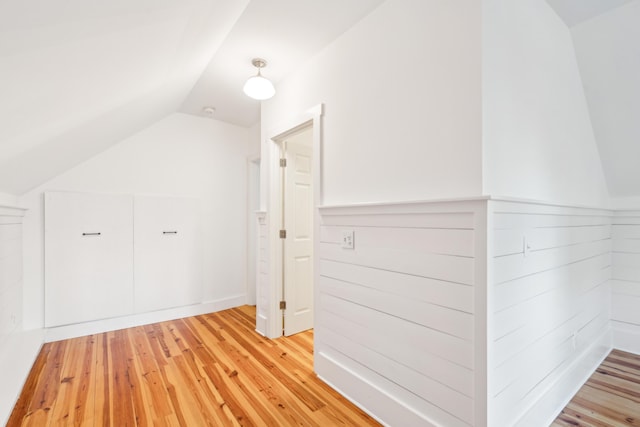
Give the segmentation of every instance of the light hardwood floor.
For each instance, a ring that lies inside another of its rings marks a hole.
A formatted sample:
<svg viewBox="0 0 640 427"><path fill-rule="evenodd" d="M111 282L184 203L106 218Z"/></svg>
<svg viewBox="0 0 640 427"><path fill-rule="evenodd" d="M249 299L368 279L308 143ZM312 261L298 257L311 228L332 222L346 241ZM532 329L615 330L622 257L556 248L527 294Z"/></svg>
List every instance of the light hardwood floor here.
<svg viewBox="0 0 640 427"><path fill-rule="evenodd" d="M37 359L7 426L57 426L61 425L104 426L291 426L295 425L316 426L361 426L378 424L316 377L312 370L313 332L309 331L287 338L268 340L255 333L255 308L247 306L215 313L45 344Z"/></svg>
<svg viewBox="0 0 640 427"><path fill-rule="evenodd" d="M551 426L556 427L565 426L580 427L607 427L640 426L640 356L617 350L613 350L579 391Z"/></svg>

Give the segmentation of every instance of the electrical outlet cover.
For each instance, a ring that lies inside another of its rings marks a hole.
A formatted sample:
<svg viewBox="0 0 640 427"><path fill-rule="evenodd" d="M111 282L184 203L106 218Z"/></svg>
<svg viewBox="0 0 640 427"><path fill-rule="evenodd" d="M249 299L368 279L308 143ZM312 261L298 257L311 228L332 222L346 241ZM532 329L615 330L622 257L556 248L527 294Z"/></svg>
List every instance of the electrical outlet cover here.
<svg viewBox="0 0 640 427"><path fill-rule="evenodd" d="M354 249L354 231L352 230L346 230L342 232L342 240L341 247L345 249Z"/></svg>

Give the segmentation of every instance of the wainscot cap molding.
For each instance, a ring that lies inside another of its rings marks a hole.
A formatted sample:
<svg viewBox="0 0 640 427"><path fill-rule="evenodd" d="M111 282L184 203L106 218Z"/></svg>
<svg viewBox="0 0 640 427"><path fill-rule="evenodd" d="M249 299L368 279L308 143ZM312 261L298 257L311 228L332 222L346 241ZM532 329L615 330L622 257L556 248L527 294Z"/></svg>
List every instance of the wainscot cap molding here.
<svg viewBox="0 0 640 427"><path fill-rule="evenodd" d="M451 198L418 200L382 202L368 202L348 204L322 205L317 208L321 210L339 208L337 209L350 208L368 207L391 206L411 206L427 204L448 203L452 203L474 201L483 201L490 200L491 196L475 196L471 197Z"/></svg>
<svg viewBox="0 0 640 427"><path fill-rule="evenodd" d="M0 216L12 216L23 217L28 209L20 207L7 205L0 205Z"/></svg>
<svg viewBox="0 0 640 427"><path fill-rule="evenodd" d="M578 204L574 204L562 203L532 199L522 198L506 196L491 196L486 196L489 200L494 201L505 202L518 203L532 205L536 205L556 207L563 208L576 208L597 210L610 211L616 210L618 209L613 209L608 206L590 206Z"/></svg>
<svg viewBox="0 0 640 427"><path fill-rule="evenodd" d="M372 214L397 214L420 213L432 212L449 213L465 211L476 211L480 205L485 205L489 198L485 196L473 196L475 197L408 201L386 202L362 203L335 205L324 205L318 207L319 211L322 216L335 215L355 215L371 213Z"/></svg>

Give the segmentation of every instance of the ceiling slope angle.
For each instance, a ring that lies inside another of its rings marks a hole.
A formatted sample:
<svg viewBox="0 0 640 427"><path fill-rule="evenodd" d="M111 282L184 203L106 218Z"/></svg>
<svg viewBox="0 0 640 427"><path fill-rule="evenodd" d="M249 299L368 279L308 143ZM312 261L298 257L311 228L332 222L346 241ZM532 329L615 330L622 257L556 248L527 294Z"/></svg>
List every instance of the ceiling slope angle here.
<svg viewBox="0 0 640 427"><path fill-rule="evenodd" d="M615 198L640 196L640 169L638 165L640 158L640 0L635 0L572 27L571 32L593 127L610 195Z"/></svg>
<svg viewBox="0 0 640 427"><path fill-rule="evenodd" d="M275 83L311 58L381 4L385 0L252 0L221 47L216 53L180 109L183 113L202 115L203 106L212 106L217 109L214 118L245 127L253 125L260 120L260 102L252 99L243 94L242 88L247 79L257 73L251 61L255 58L263 58L269 63L262 71L263 76Z"/></svg>
<svg viewBox="0 0 640 427"><path fill-rule="evenodd" d="M0 152L0 191L19 195L89 158L177 110L248 4L248 0L69 0L62 2L36 0L28 2L0 2Z"/></svg>
<svg viewBox="0 0 640 427"><path fill-rule="evenodd" d="M635 0L546 0L564 21L568 27L572 27L576 25L596 17Z"/></svg>

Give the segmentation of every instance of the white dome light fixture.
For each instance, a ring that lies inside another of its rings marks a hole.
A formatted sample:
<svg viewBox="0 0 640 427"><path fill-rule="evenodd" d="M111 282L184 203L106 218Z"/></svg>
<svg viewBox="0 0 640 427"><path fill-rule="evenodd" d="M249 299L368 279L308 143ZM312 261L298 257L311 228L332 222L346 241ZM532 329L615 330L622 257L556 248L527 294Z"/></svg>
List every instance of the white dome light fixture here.
<svg viewBox="0 0 640 427"><path fill-rule="evenodd" d="M249 78L244 85L243 90L246 95L257 100L266 100L272 97L275 93L275 89L271 81L265 78L261 74L261 68L265 67L267 63L264 59L254 58L251 63L258 68L258 74Z"/></svg>

